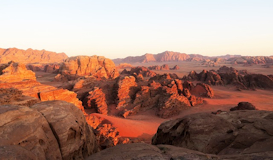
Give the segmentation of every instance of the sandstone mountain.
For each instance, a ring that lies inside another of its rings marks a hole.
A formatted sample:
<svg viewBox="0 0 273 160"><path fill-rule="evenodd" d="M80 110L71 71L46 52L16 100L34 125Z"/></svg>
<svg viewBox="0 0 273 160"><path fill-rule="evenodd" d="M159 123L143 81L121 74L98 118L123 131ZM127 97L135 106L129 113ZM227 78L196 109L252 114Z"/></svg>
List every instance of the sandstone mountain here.
<svg viewBox="0 0 273 160"><path fill-rule="evenodd" d="M30 49L24 50L15 48L1 49L0 47L0 63L6 63L12 60L13 61L17 62L30 63L50 63L61 62L68 57L67 56L65 53L59 53L43 50L36 50Z"/></svg>
<svg viewBox="0 0 273 160"><path fill-rule="evenodd" d="M134 63L138 62L141 63L156 62L160 62L177 61L184 61L190 58L190 56L184 53L174 52L170 51L166 51L158 54L144 54L146 55L132 57L132 56L124 58L125 59L114 59L113 61L116 63Z"/></svg>
<svg viewBox="0 0 273 160"><path fill-rule="evenodd" d="M59 74L56 78L56 80L61 80L65 79L70 80L76 79L80 77L88 76L92 76L98 78L113 79L119 76L119 72L117 70L113 61L109 59L102 56L74 56L76 57L71 57L65 60L59 69Z"/></svg>
<svg viewBox="0 0 273 160"><path fill-rule="evenodd" d="M194 61L198 61L206 63L205 65L211 66L215 66L219 63L219 59L222 62L226 63L237 64L244 64L248 65L257 64L273 64L273 56L250 56L232 55L226 54L228 55L218 56L205 56L198 54L188 54L170 51L166 51L161 53L155 54L151 54L147 53L147 54L140 56L131 56L124 58L120 58L112 60L117 64L122 63L138 63L159 62L165 62ZM208 63L217 63L215 64L206 64Z"/></svg>

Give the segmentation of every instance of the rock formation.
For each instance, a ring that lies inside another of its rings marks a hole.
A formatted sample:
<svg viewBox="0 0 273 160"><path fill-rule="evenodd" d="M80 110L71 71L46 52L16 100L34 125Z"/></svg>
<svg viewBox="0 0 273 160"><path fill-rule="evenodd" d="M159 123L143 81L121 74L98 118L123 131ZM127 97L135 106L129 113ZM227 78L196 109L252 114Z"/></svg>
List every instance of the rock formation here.
<svg viewBox="0 0 273 160"><path fill-rule="evenodd" d="M60 53L52 52L44 50L37 50L29 49L25 50L14 48L10 48L6 49L0 49L0 63L8 63L9 61L13 61L23 63L50 63L61 62L68 57L67 56L65 53Z"/></svg>
<svg viewBox="0 0 273 160"><path fill-rule="evenodd" d="M194 94L195 96L204 97L212 98L214 95L214 93L212 89L209 85L202 83L197 83L196 86L195 86L190 90L191 94Z"/></svg>
<svg viewBox="0 0 273 160"><path fill-rule="evenodd" d="M71 57L65 60L61 66L60 65L59 74L61 75L57 75L56 80L61 79L74 80L80 77L88 76L92 76L101 79L114 79L119 76L119 74L116 68L114 62L109 59L99 56L90 56L92 57L86 56L77 56L75 57Z"/></svg>
<svg viewBox="0 0 273 160"><path fill-rule="evenodd" d="M107 115L108 111L108 106L106 102L105 94L103 92L101 88L96 87L91 91L90 91L88 96L83 100L83 104L85 108L94 108L96 111L98 113Z"/></svg>
<svg viewBox="0 0 273 160"><path fill-rule="evenodd" d="M121 109L127 107L127 106L131 101L133 96L136 92L137 88L137 83L135 82L135 78L132 76L126 76L124 77L120 77L117 81L116 87L117 89L117 109Z"/></svg>
<svg viewBox="0 0 273 160"><path fill-rule="evenodd" d="M5 105L9 104L16 105L33 106L32 105L39 102L39 99L36 98L23 95L22 96L22 91L19 90L14 88L10 88L4 89L6 88L0 88L0 105Z"/></svg>
<svg viewBox="0 0 273 160"><path fill-rule="evenodd" d="M130 71L128 71L125 69L120 73L122 74L126 74L138 76L138 75L142 75L144 77L152 77L156 75L156 73L152 71L145 67L132 67Z"/></svg>
<svg viewBox="0 0 273 160"><path fill-rule="evenodd" d="M131 141L127 138L124 138L119 135L119 130L115 127L113 127L111 123L108 121L102 118L92 114L85 117L88 123L93 129L100 149L104 149L107 148L112 147L118 144L128 143Z"/></svg>
<svg viewBox="0 0 273 160"><path fill-rule="evenodd" d="M222 66L218 71L211 70L209 71L204 70L198 74L194 71L191 71L188 76L184 76L183 79L186 80L196 80L204 82L207 84L212 85L230 85L228 84L234 85L239 89L253 89L257 88L268 89L272 89L273 87L273 81L271 77L270 79L270 76L259 74L248 74L246 70L241 70L239 71L231 67Z"/></svg>
<svg viewBox="0 0 273 160"><path fill-rule="evenodd" d="M128 63L121 63L117 66L116 67L117 69L121 69L130 68L134 67L130 64Z"/></svg>
<svg viewBox="0 0 273 160"><path fill-rule="evenodd" d="M14 154L13 156L17 158L22 157L29 157L35 159L83 159L97 151L97 146L93 132L86 122L85 118L81 111L76 107L73 104L62 101L50 101L38 103L30 107L11 105L4 105L0 106L0 115L1 121L0 126L0 140L1 144L0 155L7 154L12 149ZM18 157L14 155L19 152Z"/></svg>
<svg viewBox="0 0 273 160"><path fill-rule="evenodd" d="M170 74L165 74L163 75L159 75L152 77L147 81L137 82L133 76L126 76L122 78L117 79L114 89L113 95L117 95L117 99L116 103L117 107L120 111L120 114L125 118L130 115L136 114L140 111L145 111L152 108L157 108L157 115L163 118L168 118L178 114L182 111L192 106L204 103L200 97L213 97L213 91L208 85L204 84L197 84L196 86L192 84L192 88L188 88L189 82L182 83L182 81L178 79L174 79ZM195 95L191 95L190 91L195 87L194 93ZM189 92L189 95L185 95L187 88Z"/></svg>
<svg viewBox="0 0 273 160"><path fill-rule="evenodd" d="M273 56L243 56L239 57L234 57L227 60L229 61L233 64L250 64L248 65L257 64L269 64L271 63L272 65L273 61Z"/></svg>
<svg viewBox="0 0 273 160"><path fill-rule="evenodd" d="M27 69L25 65L21 63L16 63L12 61L11 61L7 64L2 64L0 67L0 82L18 82L26 80L36 80L35 73Z"/></svg>
<svg viewBox="0 0 273 160"><path fill-rule="evenodd" d="M230 109L230 111L241 110L257 110L255 106L252 104L248 102L239 102L237 106Z"/></svg>
<svg viewBox="0 0 273 160"><path fill-rule="evenodd" d="M153 144L168 144L186 148L211 154L226 155L232 155L245 154L269 152L273 150L272 146L273 126L273 112L267 111L233 111L231 112L221 112L220 114L200 113L186 116L179 119L165 122L160 125L157 132L152 141Z"/></svg>
<svg viewBox="0 0 273 160"><path fill-rule="evenodd" d="M170 70L169 66L167 65L169 64L163 64L162 66L158 66L158 65L148 67L148 69L153 70Z"/></svg>
<svg viewBox="0 0 273 160"><path fill-rule="evenodd" d="M176 64L173 68L169 68L168 64L163 64L162 66L156 65L147 67L149 68L147 69L154 70L178 70L179 68Z"/></svg>
<svg viewBox="0 0 273 160"><path fill-rule="evenodd" d="M19 82L5 83L0 83L0 88L8 89L9 88L14 88L20 90L24 96L28 96L36 98L42 101L55 100L63 100L72 103L78 107L78 108L84 112L84 107L83 109L82 102L77 98L77 94L71 91L64 89L59 89L52 86L42 84L36 81L30 80L28 81Z"/></svg>
<svg viewBox="0 0 273 160"><path fill-rule="evenodd" d="M139 62L139 63L156 62L160 62L177 61L184 61L190 58L190 56L184 53L174 52L170 51L166 51L158 54L146 54L142 56L128 57L127 57L123 59L115 59L114 62L117 63L134 63Z"/></svg>
<svg viewBox="0 0 273 160"><path fill-rule="evenodd" d="M176 65L172 68L169 69L171 70L179 70L181 68L177 65Z"/></svg>

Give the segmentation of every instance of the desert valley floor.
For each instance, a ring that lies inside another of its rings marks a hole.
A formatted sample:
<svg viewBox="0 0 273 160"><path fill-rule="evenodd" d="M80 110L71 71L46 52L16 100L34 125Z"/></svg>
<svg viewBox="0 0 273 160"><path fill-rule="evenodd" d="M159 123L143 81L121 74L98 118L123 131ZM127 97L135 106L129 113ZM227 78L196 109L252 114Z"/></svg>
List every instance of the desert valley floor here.
<svg viewBox="0 0 273 160"><path fill-rule="evenodd" d="M235 106L240 102L250 102L260 110L264 110L273 111L273 102L272 100L273 94L272 90L257 89L253 90L245 90L237 91L233 85L228 85L224 86L210 86L214 91L215 96L212 98L204 98L204 103L190 108L181 112L180 114L167 119L160 118L155 115L155 108L147 111L141 112L139 114L130 116L125 119L121 117L117 116L109 116L90 112L99 117L106 119L111 122L114 127L117 127L122 137L127 137L140 138L138 139L147 143L150 143L152 138L156 132L159 125L164 121L178 118L195 113L206 112L210 113L218 110L227 111L231 108ZM173 73L177 74L181 78L186 75L193 70L200 73L203 69L208 70L218 70L221 66L211 67L203 66L197 62L152 62L150 63L133 63L132 66L144 66L146 67L154 65L159 65L168 64L171 68L171 66L178 65L180 69L178 70L163 70L153 71L159 74L169 73ZM233 67L239 70L246 70L250 73L263 74L273 74L273 68L266 68L260 65L247 66L241 65L223 64L229 67ZM62 86L62 82L54 82L54 78L56 74L41 72L36 72L37 81L41 82L43 84L51 85L57 87ZM116 108L113 105L109 108ZM198 83L196 80L194 83Z"/></svg>

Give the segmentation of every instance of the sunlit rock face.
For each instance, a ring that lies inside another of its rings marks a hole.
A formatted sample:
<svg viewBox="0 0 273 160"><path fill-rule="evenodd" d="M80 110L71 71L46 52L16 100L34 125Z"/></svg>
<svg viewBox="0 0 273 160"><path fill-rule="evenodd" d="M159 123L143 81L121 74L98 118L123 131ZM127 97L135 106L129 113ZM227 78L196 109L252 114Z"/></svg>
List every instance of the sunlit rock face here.
<svg viewBox="0 0 273 160"><path fill-rule="evenodd" d="M67 80L71 80L86 76L91 76L95 77L99 79L114 79L119 76L119 72L117 70L113 61L104 57L100 56L77 56L75 57L71 57L65 60L61 66L59 70L59 74L61 74L56 77L56 80L66 78Z"/></svg>
<svg viewBox="0 0 273 160"><path fill-rule="evenodd" d="M0 82L18 82L26 80L36 80L35 73L30 70L27 69L25 65L21 63L18 63L11 61L10 62L6 64L2 64L0 67Z"/></svg>

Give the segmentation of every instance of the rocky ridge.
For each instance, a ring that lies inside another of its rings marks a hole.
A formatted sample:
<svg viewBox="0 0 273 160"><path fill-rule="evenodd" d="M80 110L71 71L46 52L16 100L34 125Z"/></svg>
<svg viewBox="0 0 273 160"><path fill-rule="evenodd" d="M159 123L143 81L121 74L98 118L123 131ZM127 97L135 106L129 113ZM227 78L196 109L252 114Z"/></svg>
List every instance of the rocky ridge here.
<svg viewBox="0 0 273 160"><path fill-rule="evenodd" d="M68 57L67 56L65 53L60 53L52 52L44 50L36 50L30 49L24 50L15 48L1 49L0 47L0 63L7 63L11 61L13 61L23 63L36 63L34 62L41 63L50 63L61 62Z"/></svg>
<svg viewBox="0 0 273 160"><path fill-rule="evenodd" d="M239 90L242 89L253 89L257 88L268 89L272 89L273 87L273 80L270 75L256 74L250 74L245 70L238 71L232 67L228 67L224 66L217 71L212 70L208 71L204 70L198 74L194 71L191 71L188 75L183 77L184 80L188 80L195 81L193 80L201 81L207 84L212 85L227 85L231 84L236 86Z"/></svg>

